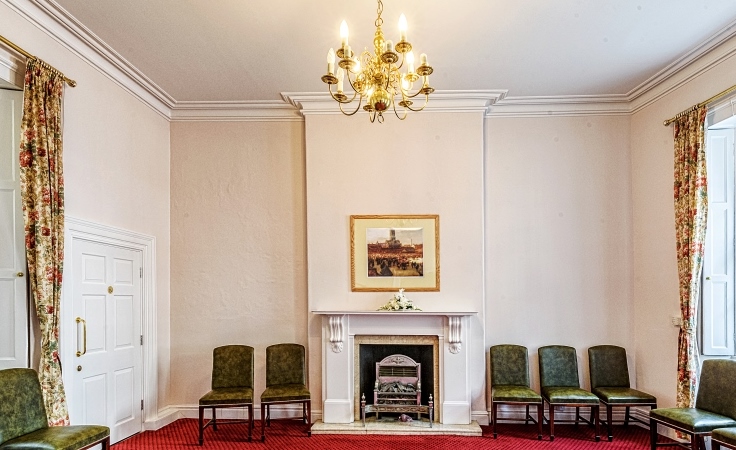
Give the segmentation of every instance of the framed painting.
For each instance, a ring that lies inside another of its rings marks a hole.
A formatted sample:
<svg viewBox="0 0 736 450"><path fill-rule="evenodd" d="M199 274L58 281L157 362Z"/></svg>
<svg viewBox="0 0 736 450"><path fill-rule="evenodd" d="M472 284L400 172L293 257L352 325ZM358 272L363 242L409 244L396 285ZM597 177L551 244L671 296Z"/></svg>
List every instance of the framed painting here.
<svg viewBox="0 0 736 450"><path fill-rule="evenodd" d="M396 291L401 288L407 291L440 291L439 236L439 215L351 215L350 220L351 252L351 288L353 292L386 291Z"/></svg>

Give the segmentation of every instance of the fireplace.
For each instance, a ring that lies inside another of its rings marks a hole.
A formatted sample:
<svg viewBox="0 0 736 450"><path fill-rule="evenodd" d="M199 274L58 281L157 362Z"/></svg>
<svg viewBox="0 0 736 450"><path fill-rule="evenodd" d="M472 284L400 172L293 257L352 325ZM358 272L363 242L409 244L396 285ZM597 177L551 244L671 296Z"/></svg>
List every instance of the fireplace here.
<svg viewBox="0 0 736 450"><path fill-rule="evenodd" d="M432 392L434 399L435 421L444 424L471 424L470 362L468 350L462 346L467 344L469 317L476 312L434 312L312 311L323 319L322 338L323 345L322 360L323 423L346 424L360 421L360 394L365 391L366 399L372 400L373 386L368 389L361 384L360 346L365 345L395 346L394 350L407 346L432 346L432 363L422 363L422 371L432 374ZM375 364L370 383L375 381ZM421 390L429 392L429 387Z"/></svg>
<svg viewBox="0 0 736 450"><path fill-rule="evenodd" d="M422 388L421 405L428 405L430 393L436 406L435 412L435 421L439 420L439 405L441 405L439 389L439 340L437 336L394 336L372 335L354 336L354 392L353 401L356 420L360 417L360 405L361 395L365 394L366 404L373 404L374 384L376 380L376 363L393 354L403 354L421 364L422 369L421 384Z"/></svg>

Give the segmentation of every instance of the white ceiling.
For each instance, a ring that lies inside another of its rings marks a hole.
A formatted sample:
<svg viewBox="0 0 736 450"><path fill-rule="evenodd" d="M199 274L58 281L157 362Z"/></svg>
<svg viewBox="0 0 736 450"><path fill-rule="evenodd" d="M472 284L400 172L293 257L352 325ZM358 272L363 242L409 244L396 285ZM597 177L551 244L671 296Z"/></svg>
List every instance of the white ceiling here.
<svg viewBox="0 0 736 450"><path fill-rule="evenodd" d="M398 42L397 22L401 11L408 17L410 39L417 54L427 53L434 72L429 81L438 90L508 89L508 96L546 96L626 94L715 35L736 26L736 0L466 0L462 1L416 0L385 0L383 18L386 37ZM326 70L327 49L339 46L339 24L344 18L350 26L350 44L354 48L372 47L376 2L371 0L55 0L58 4L177 101L280 100L280 92L317 92L326 90L320 78Z"/></svg>

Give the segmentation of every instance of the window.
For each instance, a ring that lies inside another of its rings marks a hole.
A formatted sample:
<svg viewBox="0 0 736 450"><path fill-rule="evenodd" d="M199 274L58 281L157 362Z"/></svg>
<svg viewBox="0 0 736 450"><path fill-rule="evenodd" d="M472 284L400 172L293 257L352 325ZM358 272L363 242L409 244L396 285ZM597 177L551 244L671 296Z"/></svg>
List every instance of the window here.
<svg viewBox="0 0 736 450"><path fill-rule="evenodd" d="M736 243L734 223L735 216L734 199L735 192L734 179L734 137L736 133L736 115L709 127L706 136L706 145L708 180L708 221L704 254L701 311L701 338L702 354L723 356L734 355L734 323L736 318L734 309L735 263L734 247Z"/></svg>

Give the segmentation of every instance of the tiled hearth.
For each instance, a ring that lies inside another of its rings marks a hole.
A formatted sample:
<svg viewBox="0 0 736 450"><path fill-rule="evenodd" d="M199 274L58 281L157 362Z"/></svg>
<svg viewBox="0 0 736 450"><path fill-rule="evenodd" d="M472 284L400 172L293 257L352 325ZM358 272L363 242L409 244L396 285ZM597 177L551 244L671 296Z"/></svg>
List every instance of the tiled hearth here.
<svg viewBox="0 0 736 450"><path fill-rule="evenodd" d="M323 390L323 420L314 425L313 432L340 433L419 433L464 434L473 435L481 432L476 422L471 423L471 398L469 380L470 361L467 346L469 319L476 312L436 312L312 311L323 318L322 336L323 348L322 370ZM360 394L356 392L356 356L360 342L371 342L404 343L429 341L436 342L435 361L436 369L428 367L422 370L435 370L435 387L436 423L432 429L427 422L393 423L369 418L364 429L361 422L358 405ZM450 427L455 425L463 425L471 427Z"/></svg>

